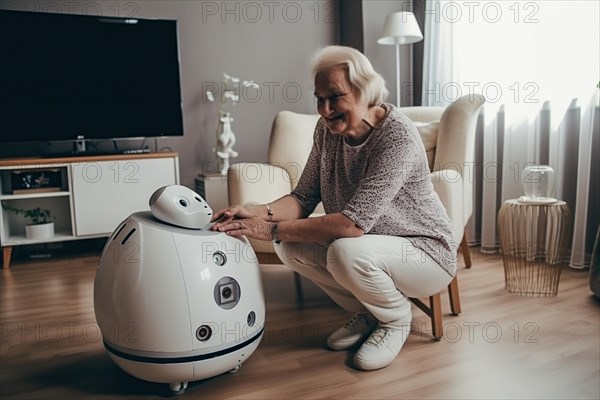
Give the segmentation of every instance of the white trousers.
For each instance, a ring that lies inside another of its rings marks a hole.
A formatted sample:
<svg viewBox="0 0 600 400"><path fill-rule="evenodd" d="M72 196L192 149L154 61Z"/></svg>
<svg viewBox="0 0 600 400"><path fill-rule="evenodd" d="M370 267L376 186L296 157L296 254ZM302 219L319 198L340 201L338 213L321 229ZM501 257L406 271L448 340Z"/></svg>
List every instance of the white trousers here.
<svg viewBox="0 0 600 400"><path fill-rule="evenodd" d="M275 251L284 264L316 284L341 307L350 312L361 312L368 311L383 323L410 319L410 304L406 297L427 297L439 292L450 283L452 277L437 264L429 255L417 248L406 238L382 235L364 235L360 237L336 239L332 242L310 243L282 242L275 246Z"/></svg>

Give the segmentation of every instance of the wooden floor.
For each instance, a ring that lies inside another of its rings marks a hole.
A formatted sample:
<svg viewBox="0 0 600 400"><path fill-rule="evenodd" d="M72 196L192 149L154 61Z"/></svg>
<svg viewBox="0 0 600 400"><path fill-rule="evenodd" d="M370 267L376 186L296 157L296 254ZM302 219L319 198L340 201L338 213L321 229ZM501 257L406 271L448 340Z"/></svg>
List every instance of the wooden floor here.
<svg viewBox="0 0 600 400"><path fill-rule="evenodd" d="M374 399L426 398L447 399L580 399L600 399L600 303L589 292L587 271L563 270L558 297L536 298L510 295L505 292L502 263L497 259L484 259L475 249L473 269L458 268L463 313L459 316L448 315L447 296L443 297L445 338L438 342L431 340L429 320L415 307L412 333L396 361L390 366L379 371L359 372L352 367L352 351L333 352L324 348L325 337L350 317L305 280L305 303L301 306L296 305L292 274L282 266L263 265L267 310L266 333L259 347L236 374L227 374L191 384L179 398L228 399L291 399L295 398ZM1 326L0 371L0 399L132 399L163 398L170 395L166 385L140 381L121 371L109 358L104 350L94 317L92 297L93 283L98 257L93 254L33 263L16 260L9 270L0 270L0 318Z"/></svg>

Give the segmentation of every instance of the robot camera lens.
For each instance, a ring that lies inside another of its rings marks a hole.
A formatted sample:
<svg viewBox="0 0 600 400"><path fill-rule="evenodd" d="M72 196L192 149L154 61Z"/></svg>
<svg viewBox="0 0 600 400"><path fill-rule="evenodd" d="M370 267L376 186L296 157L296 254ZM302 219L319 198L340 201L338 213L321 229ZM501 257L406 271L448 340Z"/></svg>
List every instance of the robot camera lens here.
<svg viewBox="0 0 600 400"><path fill-rule="evenodd" d="M182 199L180 199L179 202L180 205L184 207L188 207L186 206L188 205L186 200Z"/></svg>
<svg viewBox="0 0 600 400"><path fill-rule="evenodd" d="M231 309L237 305L241 297L241 289L237 281L231 277L222 277L216 284L213 290L214 299L217 305L222 308L227 310Z"/></svg>
<svg viewBox="0 0 600 400"><path fill-rule="evenodd" d="M197 339L201 341L206 341L211 337L212 333L212 329L207 325L202 325L197 329L196 334Z"/></svg>

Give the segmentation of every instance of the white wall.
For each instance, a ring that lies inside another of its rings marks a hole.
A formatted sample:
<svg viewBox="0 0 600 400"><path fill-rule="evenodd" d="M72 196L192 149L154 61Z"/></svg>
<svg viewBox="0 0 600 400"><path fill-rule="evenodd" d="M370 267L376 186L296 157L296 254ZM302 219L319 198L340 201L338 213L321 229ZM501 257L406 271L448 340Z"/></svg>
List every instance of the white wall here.
<svg viewBox="0 0 600 400"><path fill-rule="evenodd" d="M204 92L208 84L221 82L223 71L242 79L251 79L263 84L260 98L257 91L249 92L232 110L235 121L232 127L237 137L236 149L240 155L232 161L266 161L266 150L272 119L277 112L284 109L307 113L315 112L312 83L308 66L309 57L318 47L334 43L337 35L336 1L153 1L149 0L135 1L46 0L18 1L0 0L0 8L11 10L56 12L94 15L176 19L179 23L181 72L184 110L184 138L159 139L159 147L169 147L180 154L181 183L193 188L195 175L203 168L216 170L213 149L216 139L218 105L207 101ZM3 149L0 156L4 157L26 151L15 146L12 150Z"/></svg>

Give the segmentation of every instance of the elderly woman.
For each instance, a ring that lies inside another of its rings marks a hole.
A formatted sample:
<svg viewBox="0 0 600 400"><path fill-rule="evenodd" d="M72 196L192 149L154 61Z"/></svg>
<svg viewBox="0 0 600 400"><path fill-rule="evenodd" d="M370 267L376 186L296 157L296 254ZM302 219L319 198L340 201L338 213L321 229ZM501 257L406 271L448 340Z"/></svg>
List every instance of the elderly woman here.
<svg viewBox="0 0 600 400"><path fill-rule="evenodd" d="M235 236L244 235L258 239L274 241L277 254L288 267L314 282L345 310L355 313L351 320L328 337L326 345L333 350L343 350L361 344L354 357L354 364L358 369L369 370L382 368L392 363L404 344L410 331L411 307L408 297L427 297L440 291L449 284L455 273L457 245L454 240L449 219L431 183L425 150L414 124L393 105L382 102L387 95L384 81L363 54L349 47L331 46L318 51L314 59L313 70L318 113L321 117L316 125L312 150L297 186L291 193L268 204L246 207L235 205L215 213L213 229ZM323 203L326 215L307 219L319 202Z"/></svg>

